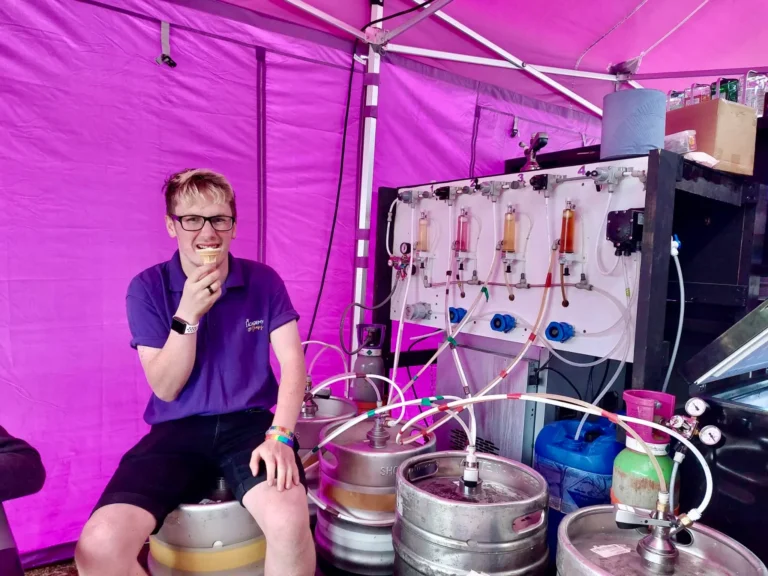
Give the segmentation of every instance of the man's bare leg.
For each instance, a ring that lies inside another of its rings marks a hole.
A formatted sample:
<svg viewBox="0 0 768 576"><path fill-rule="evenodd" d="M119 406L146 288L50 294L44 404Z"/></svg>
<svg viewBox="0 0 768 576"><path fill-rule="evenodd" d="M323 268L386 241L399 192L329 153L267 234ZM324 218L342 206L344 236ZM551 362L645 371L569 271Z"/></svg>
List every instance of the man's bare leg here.
<svg viewBox="0 0 768 576"><path fill-rule="evenodd" d="M75 560L80 576L148 576L139 564L137 558L144 544L156 525L156 519L148 512L138 507L126 504L111 504L98 509L86 524L76 547Z"/></svg>
<svg viewBox="0 0 768 576"><path fill-rule="evenodd" d="M248 491L243 500L244 505L253 516L265 534L267 545L265 576L314 576L316 567L315 549L310 528L306 493L303 486L294 486L290 489L278 492L276 488L268 486L265 481Z"/></svg>

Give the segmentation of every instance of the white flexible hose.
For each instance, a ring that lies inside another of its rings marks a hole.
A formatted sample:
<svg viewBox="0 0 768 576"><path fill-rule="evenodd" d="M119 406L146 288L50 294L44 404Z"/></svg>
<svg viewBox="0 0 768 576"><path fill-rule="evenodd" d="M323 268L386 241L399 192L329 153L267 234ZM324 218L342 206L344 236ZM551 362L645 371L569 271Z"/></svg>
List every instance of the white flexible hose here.
<svg viewBox="0 0 768 576"><path fill-rule="evenodd" d="M334 349L339 355L343 364L345 373L349 371L349 367L347 362L347 358L346 356L339 346L327 343L322 341L316 340L309 340L301 342L302 346L313 344L319 345L323 347L321 351L316 355L311 366L314 366L314 361L323 353L329 348ZM311 367L309 371L311 374Z"/></svg>
<svg viewBox="0 0 768 576"><path fill-rule="evenodd" d="M347 421L334 430L302 458L302 464L307 461L325 445L357 424L376 415L398 408L404 409L408 406L419 405L423 405L427 402L438 400L461 400L461 398L454 396L435 396L422 399L412 400L383 406L367 412ZM355 375L344 375L351 377Z"/></svg>
<svg viewBox="0 0 768 576"><path fill-rule="evenodd" d="M593 401L592 403L595 407L600 403L618 378L626 363L629 352L631 340L631 315L626 317L626 325L625 330L622 336L626 335L626 346L623 357L620 363L612 377L603 389ZM631 295L626 272L626 265L624 259L620 259L624 268L625 288L628 300L631 300ZM578 440L588 416L586 413L581 419L574 438Z"/></svg>
<svg viewBox="0 0 768 576"><path fill-rule="evenodd" d="M674 514L675 506L675 490L680 463L675 459L673 466L670 482L669 496L670 498L669 504L670 512Z"/></svg>
<svg viewBox="0 0 768 576"><path fill-rule="evenodd" d="M403 402L404 400L403 393L399 386L391 379L387 377L374 374L365 374L364 377L365 381L375 389L378 403L382 402L379 390L369 379L376 379L384 381L390 385L392 389L394 389ZM347 380L360 378L361 376L355 373L349 373L347 374L338 375L327 379L316 386L309 392L313 395L334 383ZM404 416L405 408L402 408L402 412L401 417Z"/></svg>
<svg viewBox="0 0 768 576"><path fill-rule="evenodd" d="M522 349L513 360L500 375L496 377L478 393L475 397L480 397L485 395L503 380L518 364L524 357L533 342L529 337ZM536 326L540 325L549 302L549 297L551 293L551 286L546 286L539 311L536 321ZM451 416L455 415L454 411L449 411L445 417L429 426L426 432L432 432L447 422ZM556 251L552 249L552 255L549 261L547 279L547 285L551 282L551 270L555 260ZM409 444L412 440L408 439L403 442ZM470 414L474 417L474 411ZM532 333L537 329L534 327Z"/></svg>
<svg viewBox="0 0 768 576"><path fill-rule="evenodd" d="M602 263L599 249L603 238L603 230L605 230L607 226L607 219L613 194L609 192L608 194L608 198L602 220L601 219L600 227L596 236L594 253L598 271L604 276L608 276L613 274L617 267L621 258L622 257L617 257L613 267L610 271L605 270Z"/></svg>
<svg viewBox="0 0 768 576"><path fill-rule="evenodd" d="M623 422L627 422L653 428L669 435L681 442L696 456L704 472L706 484L705 494L700 505L687 513L688 517L695 522L701 518L702 514L710 503L713 491L713 481L711 471L701 452L686 438L675 430L671 429L659 424L628 416L617 415L617 418ZM598 408L590 409L573 403L543 398L529 394L520 394L518 399L533 401L560 406L564 406L576 410L602 416L608 413ZM510 399L510 395L503 394L465 399L459 399L449 402L449 406L455 407L468 403ZM427 411L403 425L396 439L399 443L402 439L402 434L409 426L413 426L418 419L429 416L441 411L438 407ZM656 459L651 453L651 460ZM660 475L660 481L664 481ZM641 441L641 445L645 443Z"/></svg>
<svg viewBox="0 0 768 576"><path fill-rule="evenodd" d="M635 289L631 294L630 299L626 307L627 308L621 307L625 312L609 327L599 331L584 334L583 337L598 337L609 333L624 320L625 321L625 316L631 313L631 310L634 305L638 290L639 274L639 261L635 258L635 278L638 282L635 282ZM592 289L597 292L607 295L615 303L619 302L611 294L603 290L593 286Z"/></svg>
<svg viewBox="0 0 768 576"><path fill-rule="evenodd" d="M397 376L397 371L399 363L404 325L404 317L407 304L410 285L413 274L410 262L406 274L407 276L404 293L402 298L398 329L396 340L394 360L392 371L392 376L394 380ZM411 245L413 248L415 215L416 211L413 205L411 205L410 240Z"/></svg>
<svg viewBox="0 0 768 576"><path fill-rule="evenodd" d="M436 407L429 410L418 417L411 420L402 427L396 438L396 442L402 444L408 444L414 437L403 440L402 435L409 427L414 425L416 420L422 417L426 417L457 407L464 407L475 403L502 400L528 400L536 402L569 408L589 414L605 416L613 416L615 421L615 415L580 401L576 401L570 398L548 394L499 394L480 397L478 396L457 401L450 402L446 405ZM657 458L639 435L626 424L617 423L623 428L639 443L650 459L659 478L662 493L668 489Z"/></svg>
<svg viewBox="0 0 768 576"><path fill-rule="evenodd" d="M666 393L674 366L682 334L685 309L685 294L683 277L679 259L676 253L673 253L673 258L676 268L678 276L680 291L680 311L676 338L663 386L661 392Z"/></svg>
<svg viewBox="0 0 768 576"><path fill-rule="evenodd" d="M385 245L388 255L392 258L393 254L390 248L390 243L389 241L390 237L390 233L392 221L392 212L393 208L397 202L399 198L395 198L391 204L388 211L387 227L386 232L385 241Z"/></svg>
<svg viewBox="0 0 768 576"><path fill-rule="evenodd" d="M365 381L373 387L375 391L379 405L377 409L381 407L382 400L378 389L370 380L371 378L381 380L387 382L393 390L394 389L401 401L396 404L387 404L391 407L401 407L401 412L398 419L388 425L394 426L400 422L404 418L406 410L405 406L410 405L405 400L402 389L391 379L386 377L374 374L365 374ZM319 384L309 392L314 395L319 391L337 382L359 378L359 375L353 373L334 376L327 379ZM470 412L470 422L469 426L455 414L455 418L460 424L464 430L468 438L472 438L476 431L476 423L473 412ZM371 413L369 412L363 415L362 421ZM445 398L456 398L447 396L443 398L441 395L440 399ZM416 403L420 403L421 399L417 399Z"/></svg>

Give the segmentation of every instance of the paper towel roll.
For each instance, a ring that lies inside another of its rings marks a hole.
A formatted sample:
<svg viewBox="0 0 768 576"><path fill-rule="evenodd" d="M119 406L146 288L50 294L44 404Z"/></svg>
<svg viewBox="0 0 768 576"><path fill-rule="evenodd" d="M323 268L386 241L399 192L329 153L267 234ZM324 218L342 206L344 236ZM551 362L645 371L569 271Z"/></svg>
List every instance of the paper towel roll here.
<svg viewBox="0 0 768 576"><path fill-rule="evenodd" d="M646 154L654 149L664 148L666 105L666 95L659 90L647 89L632 89L610 93L604 97L603 106L604 111L602 125L601 151L600 156L602 160L607 160L636 155Z"/></svg>

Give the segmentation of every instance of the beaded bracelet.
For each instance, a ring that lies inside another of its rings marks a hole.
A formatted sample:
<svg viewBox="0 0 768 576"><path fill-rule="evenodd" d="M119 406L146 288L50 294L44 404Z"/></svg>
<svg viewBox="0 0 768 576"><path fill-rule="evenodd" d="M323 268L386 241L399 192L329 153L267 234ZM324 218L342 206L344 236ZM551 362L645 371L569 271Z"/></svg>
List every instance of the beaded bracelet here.
<svg viewBox="0 0 768 576"><path fill-rule="evenodd" d="M268 429L267 434L277 434L285 436L291 439L295 436L293 431L281 426L272 426Z"/></svg>
<svg viewBox="0 0 768 576"><path fill-rule="evenodd" d="M275 433L267 433L265 437L266 439L270 439L278 441L292 448L294 447L294 442L293 438L288 437L284 435Z"/></svg>

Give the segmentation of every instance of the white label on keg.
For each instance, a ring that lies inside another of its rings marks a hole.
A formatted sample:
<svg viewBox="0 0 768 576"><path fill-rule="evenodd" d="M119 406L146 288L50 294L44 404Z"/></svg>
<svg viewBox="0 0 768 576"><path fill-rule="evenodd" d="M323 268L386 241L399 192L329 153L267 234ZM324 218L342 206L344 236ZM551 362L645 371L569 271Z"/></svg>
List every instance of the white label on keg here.
<svg viewBox="0 0 768 576"><path fill-rule="evenodd" d="M488 576L488 574L483 572L477 572L473 570L471 570L468 574L467 576Z"/></svg>
<svg viewBox="0 0 768 576"><path fill-rule="evenodd" d="M619 555L620 555L632 552L630 548L624 545L618 544L610 544L612 545L595 546L591 548L591 551L596 554L603 558L608 558Z"/></svg>

